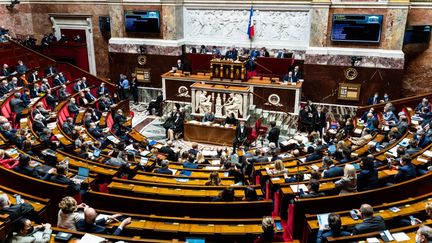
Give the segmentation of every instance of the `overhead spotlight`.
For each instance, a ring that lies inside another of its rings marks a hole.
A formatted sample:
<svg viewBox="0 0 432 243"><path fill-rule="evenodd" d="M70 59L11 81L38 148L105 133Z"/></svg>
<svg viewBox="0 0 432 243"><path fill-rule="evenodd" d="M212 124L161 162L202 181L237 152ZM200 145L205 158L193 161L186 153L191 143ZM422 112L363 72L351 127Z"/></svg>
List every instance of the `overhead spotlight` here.
<svg viewBox="0 0 432 243"><path fill-rule="evenodd" d="M362 57L354 56L352 56L351 59L351 66L358 66L360 61L362 61Z"/></svg>
<svg viewBox="0 0 432 243"><path fill-rule="evenodd" d="M20 0L11 0L11 1L10 5L7 5L6 8L11 11L15 6L16 5L20 4Z"/></svg>

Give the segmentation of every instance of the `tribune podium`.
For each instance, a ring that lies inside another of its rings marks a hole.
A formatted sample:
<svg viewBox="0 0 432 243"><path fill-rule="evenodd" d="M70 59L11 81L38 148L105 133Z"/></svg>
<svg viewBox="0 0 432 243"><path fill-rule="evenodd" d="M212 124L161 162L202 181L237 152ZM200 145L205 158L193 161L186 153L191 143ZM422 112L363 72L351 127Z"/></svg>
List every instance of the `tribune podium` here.
<svg viewBox="0 0 432 243"><path fill-rule="evenodd" d="M212 79L216 78L225 79L238 80L242 80L242 81L246 80L246 67L245 69L246 62L236 61L218 59L214 59L210 61L211 73L211 77Z"/></svg>

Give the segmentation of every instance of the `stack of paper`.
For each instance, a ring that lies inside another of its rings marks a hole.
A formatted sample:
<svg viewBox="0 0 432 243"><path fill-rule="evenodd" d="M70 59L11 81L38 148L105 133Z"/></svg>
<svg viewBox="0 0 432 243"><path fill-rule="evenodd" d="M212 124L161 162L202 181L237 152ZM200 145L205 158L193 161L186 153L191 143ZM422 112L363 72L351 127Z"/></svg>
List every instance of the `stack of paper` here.
<svg viewBox="0 0 432 243"><path fill-rule="evenodd" d="M406 233L402 232L397 232L399 233L393 233L392 235L395 240L395 241L399 242L404 241L409 241L410 239L410 238Z"/></svg>

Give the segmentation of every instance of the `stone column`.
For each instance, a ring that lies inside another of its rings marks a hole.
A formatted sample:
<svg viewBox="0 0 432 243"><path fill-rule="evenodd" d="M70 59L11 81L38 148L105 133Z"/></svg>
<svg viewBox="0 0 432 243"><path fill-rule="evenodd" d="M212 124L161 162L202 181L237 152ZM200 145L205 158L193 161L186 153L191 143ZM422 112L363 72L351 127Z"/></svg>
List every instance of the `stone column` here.
<svg viewBox="0 0 432 243"><path fill-rule="evenodd" d="M328 30L329 11L329 7L331 3L329 0L312 0L311 17L311 22L309 44L310 47L322 47L326 46Z"/></svg>
<svg viewBox="0 0 432 243"><path fill-rule="evenodd" d="M162 23L161 27L163 34L163 39L168 40L174 40L183 39L183 0L161 0L162 6Z"/></svg>
<svg viewBox="0 0 432 243"><path fill-rule="evenodd" d="M388 9L384 20L383 27L383 32L382 34L385 39L382 49L393 50L402 50L405 31L405 27L407 22L409 4L410 4L409 0L389 0L389 5L392 5Z"/></svg>
<svg viewBox="0 0 432 243"><path fill-rule="evenodd" d="M108 8L109 12L110 22L111 37L124 37L124 9L122 4L123 0L108 0Z"/></svg>

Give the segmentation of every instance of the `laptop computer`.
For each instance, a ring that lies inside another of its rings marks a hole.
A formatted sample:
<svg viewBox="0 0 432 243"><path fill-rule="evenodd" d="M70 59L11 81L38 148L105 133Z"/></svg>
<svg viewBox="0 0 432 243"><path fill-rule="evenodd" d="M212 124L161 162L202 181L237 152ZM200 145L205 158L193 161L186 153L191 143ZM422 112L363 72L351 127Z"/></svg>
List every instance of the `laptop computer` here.
<svg viewBox="0 0 432 243"><path fill-rule="evenodd" d="M88 169L90 168L80 167L78 169L78 174L72 178L74 179L72 180L79 181L80 183L88 178L90 170Z"/></svg>

